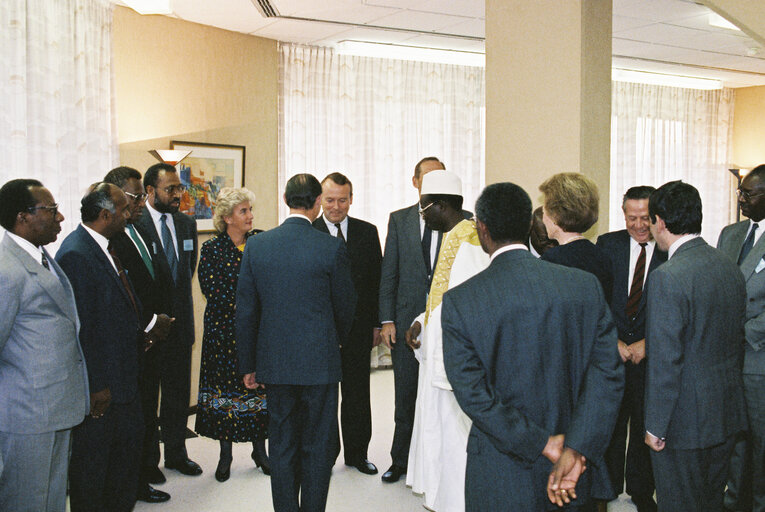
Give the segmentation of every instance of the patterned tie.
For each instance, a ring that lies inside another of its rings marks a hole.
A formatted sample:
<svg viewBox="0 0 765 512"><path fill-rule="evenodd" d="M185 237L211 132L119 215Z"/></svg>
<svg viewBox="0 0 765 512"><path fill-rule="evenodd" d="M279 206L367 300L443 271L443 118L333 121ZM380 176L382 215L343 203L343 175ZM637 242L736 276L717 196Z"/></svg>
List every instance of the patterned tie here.
<svg viewBox="0 0 765 512"><path fill-rule="evenodd" d="M128 231L130 236L133 240L138 248L139 252L144 263L153 280L155 278L154 269L153 263L145 247L143 242L140 238L133 225L131 224L127 224Z"/></svg>
<svg viewBox="0 0 765 512"><path fill-rule="evenodd" d="M161 222L162 242L164 250L171 272L174 281L177 281L177 270L178 262L174 247L173 240L169 227L167 225L167 214L162 214L160 218Z"/></svg>
<svg viewBox="0 0 765 512"><path fill-rule="evenodd" d="M629 295L627 303L625 307L625 313L629 319L633 319L637 313L639 304L642 296L644 278L646 261L646 247L647 243L638 243L641 247L640 253L636 263Z"/></svg>
<svg viewBox="0 0 765 512"><path fill-rule="evenodd" d="M44 252L40 254L42 255L41 263L42 265L45 269L50 271L50 266L47 258Z"/></svg>
<svg viewBox="0 0 765 512"><path fill-rule="evenodd" d="M753 248L754 242L755 233L758 228L758 223L753 223L748 235L742 247L741 252L738 259L738 265L741 265L744 260L751 250Z"/></svg>
<svg viewBox="0 0 765 512"><path fill-rule="evenodd" d="M341 225L340 223L335 223L334 225L337 229L337 233L336 237L341 239L344 242L346 242L345 238L342 232Z"/></svg>
<svg viewBox="0 0 765 512"><path fill-rule="evenodd" d="M128 295L132 305L135 312L138 313L138 308L129 283L127 276L115 251L110 241L107 249L112 258L114 264L117 269L118 275L123 286Z"/></svg>

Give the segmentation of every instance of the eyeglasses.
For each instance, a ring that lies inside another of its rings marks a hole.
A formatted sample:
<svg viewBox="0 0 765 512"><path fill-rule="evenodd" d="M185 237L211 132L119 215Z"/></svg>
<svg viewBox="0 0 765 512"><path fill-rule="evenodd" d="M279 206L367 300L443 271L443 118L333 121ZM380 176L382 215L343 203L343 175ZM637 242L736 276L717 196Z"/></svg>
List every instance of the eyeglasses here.
<svg viewBox="0 0 765 512"><path fill-rule="evenodd" d="M51 211L54 217L55 217L58 213L59 204L55 204L51 206L36 206L30 207L27 209L30 213L35 211L38 210L44 210Z"/></svg>
<svg viewBox="0 0 765 512"><path fill-rule="evenodd" d="M166 194L171 195L175 195L176 193L181 194L186 191L186 186L182 185L171 185L173 186L166 187L163 189Z"/></svg>
<svg viewBox="0 0 765 512"><path fill-rule="evenodd" d="M437 202L434 202L436 201L432 202L426 206L424 208L418 205L418 211L421 216L423 216L426 211Z"/></svg>
<svg viewBox="0 0 765 512"><path fill-rule="evenodd" d="M738 188L736 191L738 197L744 199L742 200L748 201L753 198L755 198L765 194L765 192L760 192L754 193Z"/></svg>
<svg viewBox="0 0 765 512"><path fill-rule="evenodd" d="M139 202L143 200L147 197L147 194L143 193L135 194L125 191L123 191L126 195Z"/></svg>

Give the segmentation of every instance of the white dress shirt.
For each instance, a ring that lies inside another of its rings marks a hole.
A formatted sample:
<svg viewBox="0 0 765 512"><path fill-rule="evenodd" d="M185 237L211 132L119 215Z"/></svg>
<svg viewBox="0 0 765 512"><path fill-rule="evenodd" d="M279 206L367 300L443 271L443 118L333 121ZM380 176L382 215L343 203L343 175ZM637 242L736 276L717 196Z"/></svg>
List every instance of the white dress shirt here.
<svg viewBox="0 0 765 512"><path fill-rule="evenodd" d="M490 262L493 262L494 259L501 254L513 250L524 250L528 251L529 250L524 244L520 244L516 243L517 244L511 244L504 246L497 250L492 254L490 258Z"/></svg>
<svg viewBox="0 0 765 512"><path fill-rule="evenodd" d="M333 237L337 237L337 228L335 227L335 223L333 223L329 220L322 214L322 219L323 219L330 233ZM344 238L347 242L348 238L348 218L347 215L339 224Z"/></svg>
<svg viewBox="0 0 765 512"><path fill-rule="evenodd" d="M170 231L172 237L176 258L180 261L178 250L178 244L172 214L164 214L159 212L155 209L147 202L145 205L150 214L159 238L161 245L162 243L164 251L168 250L164 246L164 242L162 234L162 229L161 216L166 215L166 223Z"/></svg>

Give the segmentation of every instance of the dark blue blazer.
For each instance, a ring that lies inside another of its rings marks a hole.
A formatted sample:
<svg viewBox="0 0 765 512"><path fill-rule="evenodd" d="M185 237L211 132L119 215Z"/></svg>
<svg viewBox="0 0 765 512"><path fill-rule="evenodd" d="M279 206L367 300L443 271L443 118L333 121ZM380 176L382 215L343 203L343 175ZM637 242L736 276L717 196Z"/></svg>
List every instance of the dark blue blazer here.
<svg viewBox="0 0 765 512"><path fill-rule="evenodd" d="M628 344L645 339L646 305L646 288L651 272L667 260L667 253L655 246L652 258L649 264L648 274L644 283L644 292L638 307L638 311L634 319L626 318L625 309L629 294L627 287L629 282L630 246L630 236L626 229L604 234L598 237L596 245L610 258L613 276L613 290L611 302L612 311L617 328L619 339Z"/></svg>
<svg viewBox="0 0 765 512"><path fill-rule="evenodd" d="M249 238L243 255L237 289L236 308L236 329L238 368L242 374L256 372L256 381L267 384L316 385L332 384L341 381L340 345L347 339L354 316L356 298L346 249L341 240L316 230L306 218L290 217L276 228Z"/></svg>
<svg viewBox="0 0 765 512"><path fill-rule="evenodd" d="M599 281L590 273L537 259L525 250L512 250L496 257L487 269L446 293L443 300L442 319L445 369L458 403L473 422L467 445L468 458L467 489L474 479L493 481L500 488L529 494L531 500L543 496L551 464L541 453L550 435L565 434L566 444L580 452L593 464L600 464L612 433L622 397L624 382L624 368L618 355L615 328ZM520 498L519 503L501 508L505 510L535 510ZM534 490L525 489L530 471Z"/></svg>
<svg viewBox="0 0 765 512"><path fill-rule="evenodd" d="M81 225L66 237L56 255L56 260L69 279L74 293L80 324L79 338L85 358L88 372L90 392L94 393L109 387L113 403L130 403L137 397L138 361L143 339L139 317L142 304L133 290L134 295L139 310L137 314L121 281L108 259L91 235Z"/></svg>

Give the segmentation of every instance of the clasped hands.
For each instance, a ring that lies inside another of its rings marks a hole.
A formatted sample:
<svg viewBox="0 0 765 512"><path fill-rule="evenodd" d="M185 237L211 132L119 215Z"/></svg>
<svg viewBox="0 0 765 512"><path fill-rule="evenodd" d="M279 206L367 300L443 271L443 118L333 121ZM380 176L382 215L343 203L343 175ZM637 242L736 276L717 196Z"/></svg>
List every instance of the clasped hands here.
<svg viewBox="0 0 765 512"><path fill-rule="evenodd" d="M554 464L549 476L547 488L548 499L553 503L561 507L576 498L576 484L580 476L586 469L586 458L571 447L564 447L564 434L550 436L542 454Z"/></svg>
<svg viewBox="0 0 765 512"><path fill-rule="evenodd" d="M628 361L636 365L640 363L645 357L645 339L643 339L628 345L621 340L618 340L617 344L620 357L625 364Z"/></svg>
<svg viewBox="0 0 765 512"><path fill-rule="evenodd" d="M165 340L169 334L171 326L175 319L174 317L170 317L166 314L162 313L162 314L157 315L156 322L152 328L146 335L144 347L144 351L147 351L153 347L155 343Z"/></svg>

